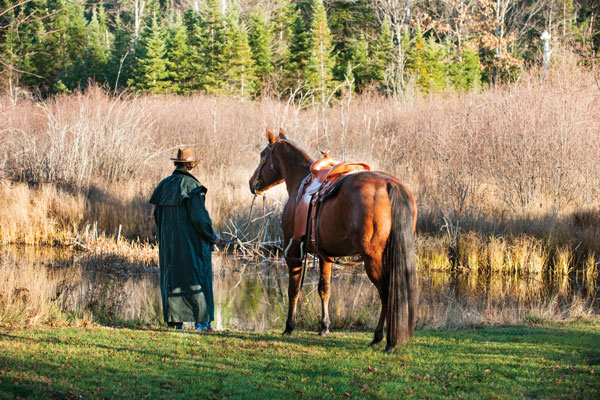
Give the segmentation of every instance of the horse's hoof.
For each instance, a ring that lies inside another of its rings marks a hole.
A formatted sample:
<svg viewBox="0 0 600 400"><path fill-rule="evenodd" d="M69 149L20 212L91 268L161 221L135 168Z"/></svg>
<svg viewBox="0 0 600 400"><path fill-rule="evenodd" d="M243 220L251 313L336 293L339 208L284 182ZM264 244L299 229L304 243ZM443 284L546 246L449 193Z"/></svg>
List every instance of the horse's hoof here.
<svg viewBox="0 0 600 400"><path fill-rule="evenodd" d="M329 330L320 330L319 332L319 336L329 336L330 333Z"/></svg>
<svg viewBox="0 0 600 400"><path fill-rule="evenodd" d="M383 332L379 333L380 332L375 332L374 337L371 343L370 342L370 346L374 346L380 344L383 340L384 337Z"/></svg>
<svg viewBox="0 0 600 400"><path fill-rule="evenodd" d="M388 346L390 345L386 346L385 350L384 351L385 353L390 354L394 353L396 347L394 346Z"/></svg>
<svg viewBox="0 0 600 400"><path fill-rule="evenodd" d="M286 328L283 332L282 335L291 335L293 331L293 329Z"/></svg>

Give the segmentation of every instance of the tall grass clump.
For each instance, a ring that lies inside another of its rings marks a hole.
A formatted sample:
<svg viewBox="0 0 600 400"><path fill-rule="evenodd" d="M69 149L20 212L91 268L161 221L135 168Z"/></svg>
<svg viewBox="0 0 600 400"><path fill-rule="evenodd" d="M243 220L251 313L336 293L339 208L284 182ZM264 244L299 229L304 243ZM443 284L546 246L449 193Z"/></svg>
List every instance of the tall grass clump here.
<svg viewBox="0 0 600 400"><path fill-rule="evenodd" d="M65 243L75 234L84 218L86 203L82 195L69 193L50 184L44 184L34 188L22 183L14 184L4 180L0 185L0 243L41 244Z"/></svg>

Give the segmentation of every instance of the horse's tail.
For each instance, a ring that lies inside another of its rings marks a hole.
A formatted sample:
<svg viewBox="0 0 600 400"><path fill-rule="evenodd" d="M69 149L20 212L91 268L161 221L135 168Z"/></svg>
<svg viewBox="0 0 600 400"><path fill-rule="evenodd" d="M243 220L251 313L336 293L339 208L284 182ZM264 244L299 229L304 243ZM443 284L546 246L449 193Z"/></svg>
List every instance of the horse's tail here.
<svg viewBox="0 0 600 400"><path fill-rule="evenodd" d="M387 323L387 345L386 350L392 350L397 344L401 344L412 339L414 331L416 315L417 293L416 281L413 227L416 216L416 207L414 199L408 190L399 185L390 183L387 188L391 204L391 214L392 222L391 231L384 251L383 260L384 271L388 271L388 294L386 315Z"/></svg>

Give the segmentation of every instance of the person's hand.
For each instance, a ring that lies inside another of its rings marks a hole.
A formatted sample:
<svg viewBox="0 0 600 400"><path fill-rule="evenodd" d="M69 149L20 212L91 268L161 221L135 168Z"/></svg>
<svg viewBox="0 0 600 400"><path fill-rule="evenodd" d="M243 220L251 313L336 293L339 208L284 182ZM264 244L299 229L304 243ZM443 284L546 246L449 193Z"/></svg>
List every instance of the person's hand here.
<svg viewBox="0 0 600 400"><path fill-rule="evenodd" d="M223 239L222 238L219 234L216 234L216 238L213 243L217 245L219 245L223 243Z"/></svg>

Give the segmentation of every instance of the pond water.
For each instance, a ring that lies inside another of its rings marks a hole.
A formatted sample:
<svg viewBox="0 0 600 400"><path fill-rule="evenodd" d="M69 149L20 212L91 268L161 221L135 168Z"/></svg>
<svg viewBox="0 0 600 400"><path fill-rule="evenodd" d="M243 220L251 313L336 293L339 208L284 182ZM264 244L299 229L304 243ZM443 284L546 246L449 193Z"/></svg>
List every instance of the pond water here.
<svg viewBox="0 0 600 400"><path fill-rule="evenodd" d="M418 327L443 328L474 326L484 323L507 324L528 320L534 322L541 319L558 319L582 313L597 313L600 309L597 286L576 276L553 277L546 274L530 275L493 275L478 272L446 273L421 269L418 273L419 298ZM52 285L52 297L64 310L111 324L131 323L152 324L160 323L162 319L158 269L153 266L140 268L134 273L118 267L127 263L115 255L94 256L61 249L0 247L0 261L15 273L13 286L2 290L20 290L45 275L44 285ZM287 267L279 260L266 258L259 261L251 261L221 253L214 253L213 267L216 313L213 325L216 329L226 329L250 331L283 330L287 312ZM374 287L367 278L361 265L351 267L335 266L332 275L330 307L331 329L354 329L371 330L376 325L380 308L379 298ZM318 267L309 262L299 303L298 329L317 331L321 312L318 291Z"/></svg>

